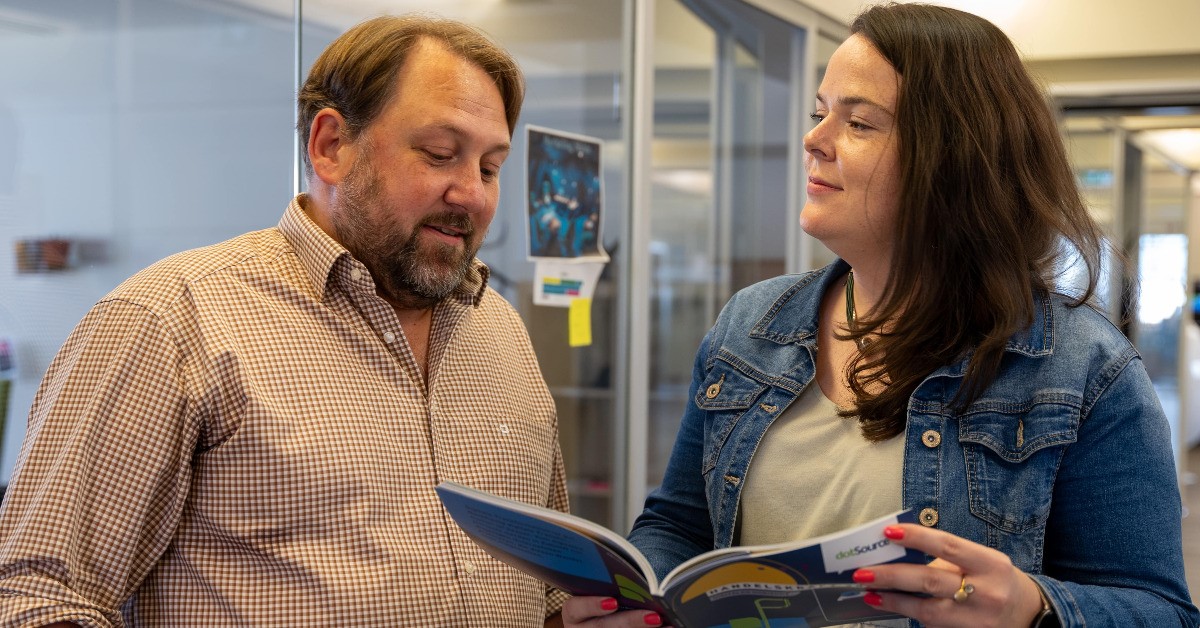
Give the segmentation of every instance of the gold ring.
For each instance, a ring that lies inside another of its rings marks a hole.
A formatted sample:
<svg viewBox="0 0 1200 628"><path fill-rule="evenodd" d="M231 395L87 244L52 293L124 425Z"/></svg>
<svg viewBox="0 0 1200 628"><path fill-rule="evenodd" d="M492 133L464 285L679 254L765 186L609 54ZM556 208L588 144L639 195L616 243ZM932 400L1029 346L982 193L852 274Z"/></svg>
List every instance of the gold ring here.
<svg viewBox="0 0 1200 628"><path fill-rule="evenodd" d="M964 575L960 583L960 586L953 596L954 602L965 602L971 594L975 592L975 588L972 584L967 584Z"/></svg>

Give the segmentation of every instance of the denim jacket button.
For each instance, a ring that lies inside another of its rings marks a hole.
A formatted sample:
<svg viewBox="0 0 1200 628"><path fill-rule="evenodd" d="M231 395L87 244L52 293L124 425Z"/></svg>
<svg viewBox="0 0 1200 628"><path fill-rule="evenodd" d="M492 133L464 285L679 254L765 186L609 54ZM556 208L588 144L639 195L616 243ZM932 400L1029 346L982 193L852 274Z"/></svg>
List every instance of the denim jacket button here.
<svg viewBox="0 0 1200 628"><path fill-rule="evenodd" d="M706 389L705 396L709 399L713 399L718 396L725 378L723 373L717 382L712 384Z"/></svg>
<svg viewBox="0 0 1200 628"><path fill-rule="evenodd" d="M929 448L935 448L939 446L941 441L940 433L935 430L928 430L922 433L922 441L925 446Z"/></svg>
<svg viewBox="0 0 1200 628"><path fill-rule="evenodd" d="M939 515L936 509L932 508L925 508L920 511L919 516L919 520L921 524L927 527L932 527L936 525L939 519Z"/></svg>

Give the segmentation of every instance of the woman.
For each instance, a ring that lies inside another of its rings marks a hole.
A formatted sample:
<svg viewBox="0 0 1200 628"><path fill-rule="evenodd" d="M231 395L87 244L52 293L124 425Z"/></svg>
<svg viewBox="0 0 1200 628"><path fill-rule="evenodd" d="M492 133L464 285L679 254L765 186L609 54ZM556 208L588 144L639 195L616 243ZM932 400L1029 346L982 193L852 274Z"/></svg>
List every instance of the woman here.
<svg viewBox="0 0 1200 628"><path fill-rule="evenodd" d="M850 38L834 53L818 92L813 129L805 137L808 201L801 215L802 227L841 257L835 264L811 273L768 280L735 294L703 342L695 362L692 396L662 486L651 495L630 536L661 576L684 560L715 547L775 542L827 533L906 507L918 512L921 524L890 526L887 537L934 557L928 565L885 565L856 571L855 579L872 587L867 603L931 626L1195 626L1200 620L1184 582L1178 492L1167 423L1137 352L1105 317L1087 305L1100 277L1101 236L1079 194L1050 108L1005 35L982 18L948 8L907 4L871 7L855 20ZM643 612L612 612L612 599L577 598L563 608L566 626L655 626L662 618ZM1054 278L1070 263L1088 272L1086 286L1070 297L1055 292Z"/></svg>

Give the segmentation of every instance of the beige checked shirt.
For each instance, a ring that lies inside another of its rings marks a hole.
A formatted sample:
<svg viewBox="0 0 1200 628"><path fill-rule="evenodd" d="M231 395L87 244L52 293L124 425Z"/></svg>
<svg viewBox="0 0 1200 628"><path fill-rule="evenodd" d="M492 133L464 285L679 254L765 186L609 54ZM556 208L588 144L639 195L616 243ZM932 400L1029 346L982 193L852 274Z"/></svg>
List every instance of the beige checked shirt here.
<svg viewBox="0 0 1200 628"><path fill-rule="evenodd" d="M306 216L300 196L290 204L278 226L168 258L127 280L88 312L52 363L33 404L27 435L0 518L0 625L8 627L71 621L87 626L539 626L565 596L491 558L459 530L440 505L433 489L440 480L454 480L516 499L566 511L567 499L555 409L520 317L486 282L488 271L480 262L458 293L434 308L427 388L391 306L377 296L368 271Z"/></svg>

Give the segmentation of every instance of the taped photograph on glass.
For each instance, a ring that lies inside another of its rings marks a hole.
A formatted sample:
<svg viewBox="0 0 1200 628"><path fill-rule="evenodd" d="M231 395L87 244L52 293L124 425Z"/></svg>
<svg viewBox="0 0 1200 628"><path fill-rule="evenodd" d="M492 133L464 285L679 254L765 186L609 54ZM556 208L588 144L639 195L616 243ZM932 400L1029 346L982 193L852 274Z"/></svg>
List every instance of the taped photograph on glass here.
<svg viewBox="0 0 1200 628"><path fill-rule="evenodd" d="M594 138L526 124L527 150L526 168L528 257L532 259L579 260L608 260L607 253L603 250L600 236L603 212L601 166L601 140Z"/></svg>

